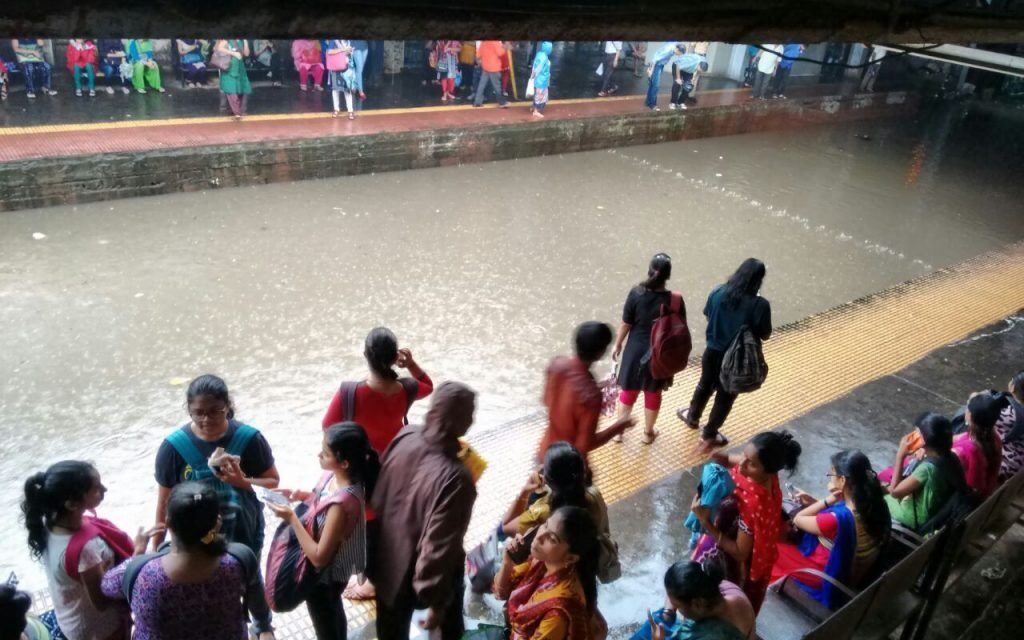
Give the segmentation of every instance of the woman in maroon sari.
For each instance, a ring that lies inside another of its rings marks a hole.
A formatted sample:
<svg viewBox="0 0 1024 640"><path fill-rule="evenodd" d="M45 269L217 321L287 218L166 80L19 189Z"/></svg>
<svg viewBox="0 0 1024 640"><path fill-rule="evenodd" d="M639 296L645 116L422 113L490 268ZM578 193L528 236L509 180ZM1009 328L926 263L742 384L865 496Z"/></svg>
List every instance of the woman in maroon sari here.
<svg viewBox="0 0 1024 640"><path fill-rule="evenodd" d="M710 518L710 508L699 505L699 496L695 497L692 509L704 528L704 533L693 553L692 559L701 562L712 556L718 556L727 567L727 579L741 586L756 611L760 609L770 580L772 568L778 556L777 544L782 524L782 495L778 478L778 471L795 469L802 449L788 431L758 433L740 454L714 454L713 461L728 467L736 488L733 495L722 503L714 523Z"/></svg>

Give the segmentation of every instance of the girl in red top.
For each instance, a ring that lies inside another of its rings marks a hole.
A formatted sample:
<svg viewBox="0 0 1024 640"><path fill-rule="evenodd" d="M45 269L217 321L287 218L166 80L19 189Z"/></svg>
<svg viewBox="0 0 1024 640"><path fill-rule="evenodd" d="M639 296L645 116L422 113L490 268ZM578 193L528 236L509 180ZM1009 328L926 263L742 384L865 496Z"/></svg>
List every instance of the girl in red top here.
<svg viewBox="0 0 1024 640"><path fill-rule="evenodd" d="M412 403L429 395L433 389L433 382L414 360L409 348L398 349L396 336L387 328L379 327L372 330L366 338L364 354L369 367L368 377L356 384L354 407L346 407L342 391L348 383L344 383L334 396L323 419L322 426L325 430L333 424L346 421L353 421L361 425L366 431L372 447L381 457L390 443L405 424L405 417ZM400 378L392 366L406 369L414 378Z"/></svg>
<svg viewBox="0 0 1024 640"><path fill-rule="evenodd" d="M81 77L83 71L87 77L89 96L95 97L95 76L97 64L97 48L92 40L71 39L67 48L67 66L73 75L76 96L80 97L83 95Z"/></svg>
<svg viewBox="0 0 1024 640"><path fill-rule="evenodd" d="M433 382L415 361L409 348L399 349L394 333L387 328L379 327L371 330L366 339L364 353L369 369L368 375L363 381L343 383L332 399L322 423L323 430L339 422L354 421L366 430L371 447L382 457L387 447L404 426L406 414L414 401L428 396L433 391ZM353 578L343 596L351 600L371 599L376 596L371 582L360 584ZM374 558L378 531L375 515L367 508L367 558ZM400 378L393 366L406 369L414 378ZM346 395L354 398L353 407L346 406ZM372 560L365 573L372 578ZM354 392L344 393L354 386Z"/></svg>

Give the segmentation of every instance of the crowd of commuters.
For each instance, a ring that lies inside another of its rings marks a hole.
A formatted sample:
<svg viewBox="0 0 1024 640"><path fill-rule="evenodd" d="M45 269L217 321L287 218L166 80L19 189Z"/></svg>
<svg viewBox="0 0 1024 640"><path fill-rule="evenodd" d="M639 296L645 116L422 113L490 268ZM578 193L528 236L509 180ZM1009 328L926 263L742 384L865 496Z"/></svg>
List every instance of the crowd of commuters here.
<svg viewBox="0 0 1024 640"><path fill-rule="evenodd" d="M281 611L281 570L273 561L282 541L294 540L295 560L309 578L294 599L305 604L318 640L346 638L347 624L342 598L375 600L377 636L383 640L407 638L415 609L427 610L421 624L444 638L461 638L466 560L463 544L477 494L482 462L465 438L473 422L477 393L459 381L437 385L391 331L378 326L364 339L365 377L342 382L325 410L313 488L282 488L271 444L259 430L241 421L225 380L208 373L191 380L184 397L188 420L166 436L155 455L155 523L131 536L95 514L107 495L99 469L86 461L64 460L26 479L22 509L31 553L43 565L55 608L38 619L28 615L29 600L11 585L0 588L0 606L6 638L147 639L273 637L271 608ZM687 428L700 429L704 408L716 397L697 450L708 455L686 525L694 531L689 557L670 566L664 577L666 604L641 621L635 639L754 639L757 616L770 583L788 575L826 607L841 606L844 596L832 580L856 589L878 576L885 546L895 526L925 534L939 527L954 503L975 504L1024 467L1024 370L1015 375L1005 392L975 392L951 419L933 412L918 417L913 431L902 438L892 467L876 472L866 454L852 449L833 453L823 499L780 483L780 473L795 470L803 451L789 431L765 431L730 453L722 429L737 398L725 384L727 354L746 332L759 343L772 337L771 305L759 294L768 271L762 261L750 257L708 295L702 312L707 321L701 372L689 404L675 412ZM671 291L672 259L660 252L649 261L645 278L627 293L618 331L596 320L580 324L574 335L574 355L554 357L546 370L543 399L549 419L536 454L536 467L494 531L503 548L493 560L492 591L505 605L507 630L513 638L600 640L607 635L596 584L616 580L622 573L607 509L588 455L622 437L633 426L632 407L644 395L643 444L654 446L663 391L674 383L654 366L660 322L688 316L682 293ZM599 431L607 395L591 369L610 351L618 366L618 415ZM281 520L264 572L260 565L264 547L265 507ZM245 41L219 41L213 49L236 61L248 54ZM422 424L409 425L406 416L415 401L432 398ZM332 92L355 93L359 87L351 76L331 79ZM348 41L328 41L328 56L357 51ZM444 43L448 65L457 66L457 50ZM685 53L674 44L659 65ZM331 74L344 74L336 60L326 66ZM534 90L545 88L535 65ZM147 49L131 47L129 61ZM244 87L236 86L229 95L244 96ZM500 87L500 68L490 80Z"/></svg>
<svg viewBox="0 0 1024 640"><path fill-rule="evenodd" d="M173 41L174 64L185 89L205 88L215 74L223 95L221 103L237 119L245 115L248 96L252 93L250 74L269 80L275 88L283 85L285 59L273 40L209 39L181 38ZM518 43L507 41L430 40L425 42L423 85L437 86L441 103L448 103L461 98L481 107L489 91L500 108L507 107L513 76L512 53ZM633 59L634 75L641 76L640 67L647 67L648 89L644 103L647 108L659 112L658 94L666 71L672 80L669 109L687 109L701 75L708 71L708 43L668 42L647 58L647 43L615 41L601 42L602 58L596 70L596 92L599 97L614 95L619 89L612 76L629 52ZM66 48L66 62L77 96L96 94L96 83L100 78L107 93L153 90L164 93L160 69L151 39L71 39ZM369 49L367 40L294 39L289 52L300 91L330 91L334 117L341 114L342 96L348 118L353 119L365 95L364 79ZM744 77L755 99L783 98L794 63L805 50L802 44L748 46L748 66ZM39 39L15 39L10 42L15 59L7 64L0 58L0 97L6 98L10 79L7 69L20 71L28 98L34 99L38 92L54 96L52 65L46 60L52 42ZM532 99L532 116L543 119L552 84L553 42L534 43L530 53L526 97ZM884 50L872 48L860 89L872 92Z"/></svg>

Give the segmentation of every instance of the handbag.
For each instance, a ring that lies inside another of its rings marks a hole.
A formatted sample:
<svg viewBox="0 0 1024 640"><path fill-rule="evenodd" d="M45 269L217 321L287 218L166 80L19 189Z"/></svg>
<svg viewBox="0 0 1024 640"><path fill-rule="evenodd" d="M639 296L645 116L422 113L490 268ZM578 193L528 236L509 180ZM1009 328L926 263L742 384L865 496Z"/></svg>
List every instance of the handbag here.
<svg viewBox="0 0 1024 640"><path fill-rule="evenodd" d="M342 51L343 52L332 53L328 53L326 57L326 66L329 71L346 71L349 67L349 57L347 53Z"/></svg>
<svg viewBox="0 0 1024 640"><path fill-rule="evenodd" d="M525 93L525 97L532 97L535 93L535 86L534 79L531 77L528 82Z"/></svg>
<svg viewBox="0 0 1024 640"><path fill-rule="evenodd" d="M499 557L499 549L497 535L497 531L493 531L486 540L475 547L467 553L465 562L466 574L469 580L471 589L473 593L481 594L486 593L490 590L497 572L497 564Z"/></svg>
<svg viewBox="0 0 1024 640"><path fill-rule="evenodd" d="M222 71L226 71L230 69L232 56L219 50L215 50L210 59L210 65Z"/></svg>
<svg viewBox="0 0 1024 640"><path fill-rule="evenodd" d="M621 390L618 383L619 363L616 362L611 373L602 381L600 385L602 392L602 400L601 415L608 417L614 416L616 412L618 396Z"/></svg>

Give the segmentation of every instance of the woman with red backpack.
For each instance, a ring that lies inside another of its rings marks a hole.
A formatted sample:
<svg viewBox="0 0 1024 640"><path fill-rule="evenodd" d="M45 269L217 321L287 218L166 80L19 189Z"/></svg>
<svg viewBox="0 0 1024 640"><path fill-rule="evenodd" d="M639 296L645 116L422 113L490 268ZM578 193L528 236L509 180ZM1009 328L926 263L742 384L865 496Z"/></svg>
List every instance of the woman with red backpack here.
<svg viewBox="0 0 1024 640"><path fill-rule="evenodd" d="M270 602L276 603L277 590L281 588L303 592L294 594L304 599L318 640L344 640L347 636L347 623L341 599L342 593L350 577L365 570L367 559L365 503L371 494L380 470L380 459L370 446L365 431L355 422L343 422L326 429L318 459L324 472L313 491L278 490L286 499L303 501L302 515L289 506L267 502L268 507L290 527L291 531L279 529L268 560L266 584ZM298 583L294 580L294 570L289 576L283 573L295 564L286 562L287 546L283 542L289 537L294 540L303 557L305 577Z"/></svg>
<svg viewBox="0 0 1024 640"><path fill-rule="evenodd" d="M685 305L680 294L672 292L665 287L672 270L671 257L664 253L658 253L650 261L647 279L637 285L629 292L623 308L622 321L618 331L612 356L615 361L621 357L619 372L619 384L622 390L619 397L619 417L629 414L641 391L644 393L645 419L643 444L652 444L658 435L655 425L660 411L663 390L672 384L672 375L665 378L653 376L651 368L652 331L656 322L663 314L663 309L674 310L684 321L686 316ZM621 435L614 440L621 442Z"/></svg>
<svg viewBox="0 0 1024 640"><path fill-rule="evenodd" d="M25 484L22 509L32 555L43 564L54 606L53 617L43 616L55 639L70 638L77 640L125 640L132 626L127 610L102 594L101 582L105 571L126 558L143 553L154 531L140 532L134 540L107 520L88 515L102 503L106 490L95 467L84 461L66 460L28 478Z"/></svg>

